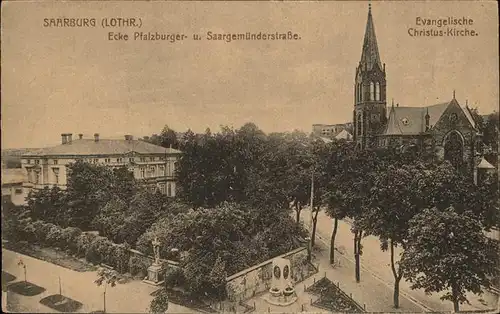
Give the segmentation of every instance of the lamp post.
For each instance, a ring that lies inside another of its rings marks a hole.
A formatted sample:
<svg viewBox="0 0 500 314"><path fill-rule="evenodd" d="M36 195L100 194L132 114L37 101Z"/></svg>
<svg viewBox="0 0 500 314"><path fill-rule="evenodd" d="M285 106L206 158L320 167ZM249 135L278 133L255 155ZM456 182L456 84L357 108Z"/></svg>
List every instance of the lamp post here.
<svg viewBox="0 0 500 314"><path fill-rule="evenodd" d="M315 167L314 162L311 167L311 181L310 202L310 232L308 247L310 248L308 254L308 259L310 262L312 258L313 240L313 231L314 225L313 221L314 201L314 177ZM325 138L320 137L319 139L324 143L329 143L333 142L332 140ZM308 147L307 145L303 144L303 146ZM312 153L312 145L311 147L311 155Z"/></svg>

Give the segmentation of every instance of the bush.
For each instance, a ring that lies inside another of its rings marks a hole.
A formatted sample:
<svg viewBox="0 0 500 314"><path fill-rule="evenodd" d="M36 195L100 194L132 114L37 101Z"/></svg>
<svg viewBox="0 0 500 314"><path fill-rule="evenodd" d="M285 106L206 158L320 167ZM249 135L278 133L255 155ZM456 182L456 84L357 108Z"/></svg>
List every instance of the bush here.
<svg viewBox="0 0 500 314"><path fill-rule="evenodd" d="M85 254L87 261L88 261L94 264L99 264L105 262L105 259L109 254L111 250L110 247L112 244L106 237L96 236L92 241L89 246Z"/></svg>
<svg viewBox="0 0 500 314"><path fill-rule="evenodd" d="M62 238L62 229L58 226L53 225L50 229L51 230L47 233L46 242L47 244L54 247L64 247L61 242Z"/></svg>
<svg viewBox="0 0 500 314"><path fill-rule="evenodd" d="M69 249L72 253L76 253L77 251L77 242L78 238L82 233L82 231L78 228L73 227L69 227L62 230L61 238L61 242L64 246L63 249Z"/></svg>
<svg viewBox="0 0 500 314"><path fill-rule="evenodd" d="M164 277L166 287L169 288L180 286L184 286L185 280L184 273L182 269L178 267L169 267L166 272L165 275L165 279Z"/></svg>
<svg viewBox="0 0 500 314"><path fill-rule="evenodd" d="M153 313L165 313L168 309L168 296L166 292L167 291L162 290L160 293L153 298L150 304L150 312Z"/></svg>
<svg viewBox="0 0 500 314"><path fill-rule="evenodd" d="M144 260L144 259L134 256L130 258L129 263L129 271L132 276L136 276L140 278L144 278L147 274L147 270L148 266Z"/></svg>

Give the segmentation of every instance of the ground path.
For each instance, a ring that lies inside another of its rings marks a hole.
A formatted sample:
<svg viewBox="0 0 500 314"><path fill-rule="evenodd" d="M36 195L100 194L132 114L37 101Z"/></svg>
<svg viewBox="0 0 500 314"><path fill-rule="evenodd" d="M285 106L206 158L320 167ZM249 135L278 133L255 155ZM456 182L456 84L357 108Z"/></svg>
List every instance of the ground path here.
<svg viewBox="0 0 500 314"><path fill-rule="evenodd" d="M16 281L21 281L24 277L22 268L17 265L20 256L27 267L27 281L43 287L47 290L38 296L28 297L17 295L11 297L20 303L18 307L24 312L56 312L38 302L43 298L50 295L59 293L59 286L58 279L60 275L62 286L62 294L84 304L78 312L87 313L103 309L103 287L97 287L94 281L97 277L96 272L78 272L8 250L2 248L2 270L7 272L17 277ZM108 288L106 294L106 312L111 313L147 313L151 299L150 293L159 288L144 283L141 281L135 280L125 284L118 284L112 288ZM198 313L197 311L175 304L169 303L168 313ZM11 296L14 292L9 292L9 303Z"/></svg>

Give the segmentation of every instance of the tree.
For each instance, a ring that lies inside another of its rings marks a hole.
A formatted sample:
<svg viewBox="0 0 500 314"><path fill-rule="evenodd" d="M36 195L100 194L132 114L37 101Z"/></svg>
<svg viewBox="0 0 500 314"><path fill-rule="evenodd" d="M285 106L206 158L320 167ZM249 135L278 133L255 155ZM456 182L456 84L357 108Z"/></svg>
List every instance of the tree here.
<svg viewBox="0 0 500 314"><path fill-rule="evenodd" d="M113 179L112 170L105 166L88 163L78 159L76 162L69 165L69 170L66 194L68 206L65 217L64 217L68 225L78 227L84 230L89 230L93 218L99 213L99 209L105 205L111 198L113 189Z"/></svg>
<svg viewBox="0 0 500 314"><path fill-rule="evenodd" d="M411 284L412 289L422 288L428 293L446 291L448 292L440 299L453 301L454 311L458 312L460 303L467 302L466 294L467 290L476 294L482 294L482 287L489 287L491 278L498 275L497 265L498 255L498 243L494 240L489 239L484 235L482 226L480 222L468 214L459 214L451 207L441 210L436 208L426 209L417 215L410 221L408 233L408 243L401 260L401 264ZM451 291L447 291L450 287Z"/></svg>
<svg viewBox="0 0 500 314"><path fill-rule="evenodd" d="M165 125L161 132L159 136L159 145L164 147L166 148L171 147L177 149L179 145L177 138L176 132L168 127L168 125Z"/></svg>
<svg viewBox="0 0 500 314"><path fill-rule="evenodd" d="M104 285L103 302L103 312L106 313L106 294L107 286L113 287L116 286L116 283L118 279L117 273L113 270L106 269L104 268L100 268L97 273L98 277L94 282L98 286Z"/></svg>
<svg viewBox="0 0 500 314"><path fill-rule="evenodd" d="M150 306L150 312L155 314L164 313L168 310L168 300L169 302L168 296L165 290L161 290L151 301Z"/></svg>
<svg viewBox="0 0 500 314"><path fill-rule="evenodd" d="M363 212L369 209L370 193L377 167L379 167L377 156L374 151L362 150L354 150L349 146L342 154L339 165L340 169L334 181L338 183L336 187L337 192L336 197L339 201L340 211L353 220L353 222L351 230L353 234L353 246L355 261L355 273L356 281L360 282L360 260L362 253L362 246L361 241L363 237L363 230L359 220Z"/></svg>
<svg viewBox="0 0 500 314"><path fill-rule="evenodd" d="M405 249L407 242L409 223L412 218L423 208L419 207L422 205L419 184L421 179L424 175L424 169L416 165L405 165L403 166L390 166L385 170L380 171L375 179L371 194L371 203L368 210L362 214L360 221L366 234L371 234L379 237L384 251L389 248L390 252L391 269L394 277L394 294L393 299L395 308L399 308L399 284L404 275L403 269L397 266L398 262L395 262L394 250L396 246L400 246Z"/></svg>
<svg viewBox="0 0 500 314"><path fill-rule="evenodd" d="M26 208L29 212L31 217L36 220L42 220L53 223L63 223L62 218L65 205L64 192L56 186L52 188L46 187L40 190L31 190L27 198Z"/></svg>

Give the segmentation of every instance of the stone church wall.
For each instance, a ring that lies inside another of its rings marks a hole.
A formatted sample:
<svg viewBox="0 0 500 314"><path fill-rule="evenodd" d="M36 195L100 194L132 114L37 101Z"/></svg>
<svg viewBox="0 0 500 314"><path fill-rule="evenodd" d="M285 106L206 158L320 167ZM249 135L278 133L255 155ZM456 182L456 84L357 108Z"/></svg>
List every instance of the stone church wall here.
<svg viewBox="0 0 500 314"><path fill-rule="evenodd" d="M475 131L471 126L461 108L457 106L450 106L443 114L441 119L432 129L432 134L434 145L436 149L438 158L443 159L445 154L444 142L447 135L452 131L458 131L463 138L463 160L466 164L467 172L472 174L476 165L476 156L477 144ZM457 114L457 119L454 123L450 118L452 114Z"/></svg>

